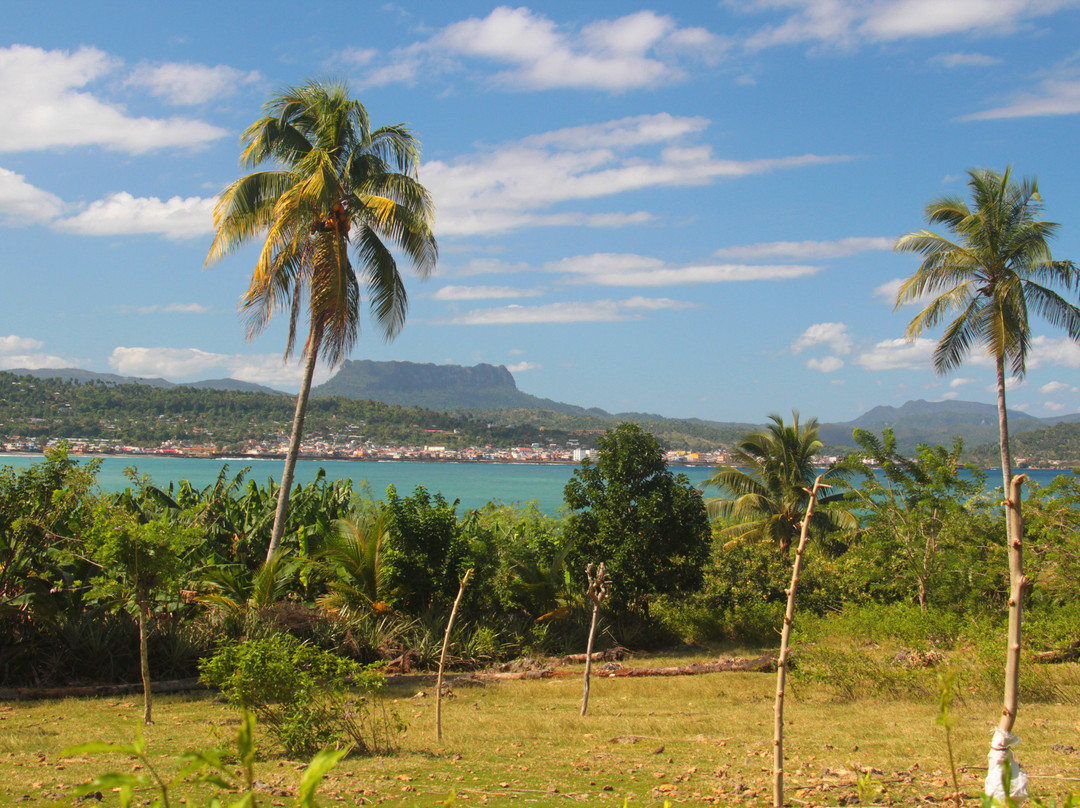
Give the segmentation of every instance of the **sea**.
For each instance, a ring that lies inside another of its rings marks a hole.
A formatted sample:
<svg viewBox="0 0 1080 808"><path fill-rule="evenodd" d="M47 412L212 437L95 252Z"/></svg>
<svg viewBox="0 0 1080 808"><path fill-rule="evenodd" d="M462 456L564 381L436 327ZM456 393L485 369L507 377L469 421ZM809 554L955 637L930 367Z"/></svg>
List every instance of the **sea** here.
<svg viewBox="0 0 1080 808"><path fill-rule="evenodd" d="M295 482L300 483L312 482L321 467L329 479L350 479L358 493L378 499L383 498L388 485L394 485L401 496L410 495L421 484L431 493L440 493L450 502L459 501L458 513L481 508L489 502L523 505L534 501L543 513L557 517L563 509L563 490L577 466L572 464L320 460L300 460L296 463ZM104 491L119 491L132 485L124 470L132 467L140 474L149 475L155 485L163 489L186 478L198 490L214 483L223 467L227 465L230 479L243 469L245 478L263 484L269 479L279 479L283 466L283 460L254 458L216 459L149 456L110 456L102 456L97 485ZM693 484L700 487L715 471L714 467L672 465L671 471L685 474ZM34 454L0 454L0 466L24 467L42 460L42 456ZM1044 486L1064 471L1038 469L1025 471L1034 482ZM1000 485L1000 469L987 469L988 486Z"/></svg>

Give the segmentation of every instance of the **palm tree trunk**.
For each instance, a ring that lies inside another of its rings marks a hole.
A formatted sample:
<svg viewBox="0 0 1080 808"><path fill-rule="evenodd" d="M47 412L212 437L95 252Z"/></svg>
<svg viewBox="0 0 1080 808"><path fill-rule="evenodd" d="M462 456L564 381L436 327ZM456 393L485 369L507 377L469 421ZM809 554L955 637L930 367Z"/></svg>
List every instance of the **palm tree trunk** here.
<svg viewBox="0 0 1080 808"><path fill-rule="evenodd" d="M999 424L1000 451L1002 468L1003 484L1003 495L1009 497L1012 475L1011 466L1012 462L1010 449L1005 390L1004 357L999 355L996 362L997 380L997 400Z"/></svg>
<svg viewBox="0 0 1080 808"><path fill-rule="evenodd" d="M266 558L268 564L277 553L283 536L295 466L298 458L305 417L318 350L317 341L309 338L302 384L298 394L290 440L280 484L272 534Z"/></svg>

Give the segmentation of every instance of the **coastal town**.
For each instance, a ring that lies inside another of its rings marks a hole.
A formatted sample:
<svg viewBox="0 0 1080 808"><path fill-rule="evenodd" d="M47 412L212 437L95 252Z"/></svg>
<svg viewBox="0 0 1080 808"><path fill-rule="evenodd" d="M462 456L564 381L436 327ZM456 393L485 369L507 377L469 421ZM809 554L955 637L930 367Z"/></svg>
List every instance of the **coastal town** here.
<svg viewBox="0 0 1080 808"><path fill-rule="evenodd" d="M556 443L509 447L492 446L453 448L435 443L424 445L382 445L356 438L332 436L327 438L311 438L301 443L300 454L304 459L323 460L452 462L523 463L556 463L577 464L587 457L596 460L596 449L582 447L579 440L569 439L564 445ZM198 458L283 458L288 450L288 435L283 435L277 440L247 440L244 445L223 446L210 441L169 440L154 446L135 446L116 441L70 438L64 439L73 454L151 456ZM696 465L709 466L727 463L731 457L724 451L699 452L667 450L664 461L672 465ZM13 436L0 444L2 451L10 453L36 453L61 444L59 439L32 439ZM434 441L439 431L432 429Z"/></svg>

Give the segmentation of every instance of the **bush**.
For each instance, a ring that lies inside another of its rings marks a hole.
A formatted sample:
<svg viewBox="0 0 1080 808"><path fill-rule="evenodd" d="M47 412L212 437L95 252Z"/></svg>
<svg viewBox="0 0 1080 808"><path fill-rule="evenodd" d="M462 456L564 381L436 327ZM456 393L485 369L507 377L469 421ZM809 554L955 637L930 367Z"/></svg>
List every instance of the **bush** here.
<svg viewBox="0 0 1080 808"><path fill-rule="evenodd" d="M252 710L290 757L309 756L323 748L331 746L359 754L385 754L394 750L400 725L382 705L365 698L379 693L385 682L381 669L363 666L302 642L289 635L280 634L242 643L225 645L212 657L200 663L203 681L221 690L229 701L240 708Z"/></svg>

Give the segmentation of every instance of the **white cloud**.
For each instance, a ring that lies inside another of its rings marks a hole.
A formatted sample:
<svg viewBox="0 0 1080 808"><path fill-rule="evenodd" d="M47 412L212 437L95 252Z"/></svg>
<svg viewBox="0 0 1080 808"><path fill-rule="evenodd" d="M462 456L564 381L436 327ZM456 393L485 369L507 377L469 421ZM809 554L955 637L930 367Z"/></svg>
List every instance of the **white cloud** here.
<svg viewBox="0 0 1080 808"><path fill-rule="evenodd" d="M833 356L829 356L820 359L814 358L809 359L806 365L808 369L815 370L825 373L829 373L834 372L844 367L844 361L838 357Z"/></svg>
<svg viewBox="0 0 1080 808"><path fill-rule="evenodd" d="M37 188L25 181L25 177L0 167L0 216L6 224L42 223L50 221L61 214L65 207L63 201L55 195Z"/></svg>
<svg viewBox="0 0 1080 808"><path fill-rule="evenodd" d="M1078 392L1078 388L1058 381L1052 381L1040 387L1039 392L1043 394L1052 394L1068 392Z"/></svg>
<svg viewBox="0 0 1080 808"><path fill-rule="evenodd" d="M942 53L930 58L927 62L947 68L968 67L987 67L1002 63L1002 59L985 54L975 53L958 53Z"/></svg>
<svg viewBox="0 0 1080 808"><path fill-rule="evenodd" d="M693 304L665 299L649 299L636 297L624 301L602 300L587 302L571 301L532 306L511 305L504 307L476 310L452 319L447 323L457 325L500 325L561 324L581 322L612 322L637 319L641 319L640 310L672 309L684 309Z"/></svg>
<svg viewBox="0 0 1080 808"><path fill-rule="evenodd" d="M535 290L498 286L460 286L450 285L440 289L431 296L433 299L445 301L454 301L532 297L543 293L539 290Z"/></svg>
<svg viewBox="0 0 1080 808"><path fill-rule="evenodd" d="M1071 115L1080 113L1080 79L1073 71L1069 74L1063 73L1042 79L1035 89L1017 94L1001 106L964 116L960 120L966 121Z"/></svg>
<svg viewBox="0 0 1080 808"><path fill-rule="evenodd" d="M92 203L78 215L58 222L57 229L86 235L157 234L176 239L204 236L213 231L212 211L215 199L198 197L182 198L178 196L163 201L156 197L135 197L126 192L119 192Z"/></svg>
<svg viewBox="0 0 1080 808"><path fill-rule="evenodd" d="M119 105L109 103L81 89L118 71L122 63L98 49L85 47L73 52L55 50L47 51L22 44L0 49L0 107L6 111L0 118L0 151L19 151L90 145L137 153L168 147L197 148L225 135L227 131L201 121L182 118L132 117Z"/></svg>
<svg viewBox="0 0 1080 808"><path fill-rule="evenodd" d="M957 392L949 392L941 395L941 400L945 401L958 399L959 395Z"/></svg>
<svg viewBox="0 0 1080 808"><path fill-rule="evenodd" d="M873 291L873 296L882 299L891 306L895 306L897 295L902 285L906 282L907 278L896 278L878 286ZM928 293L914 300L905 303L901 308L908 308L914 306L924 306L934 299L936 295L932 293Z"/></svg>
<svg viewBox="0 0 1080 808"><path fill-rule="evenodd" d="M1052 412L1058 412L1065 409L1065 405L1058 402L1046 401L1043 405L1046 409Z"/></svg>
<svg viewBox="0 0 1080 808"><path fill-rule="evenodd" d="M922 338L911 341L901 338L878 342L868 351L858 356L854 362L868 370L874 371L903 369L910 370L927 370L932 368L932 356L936 344L933 340Z"/></svg>
<svg viewBox="0 0 1080 808"><path fill-rule="evenodd" d="M659 114L633 116L602 123L571 127L526 137L519 142L526 147L557 147L563 149L627 148L670 141L701 132L707 128L709 120L703 117L677 117L664 112Z"/></svg>
<svg viewBox="0 0 1080 808"><path fill-rule="evenodd" d="M38 339L14 335L0 336L0 369L26 368L30 369L68 367L74 365L70 359L41 352L45 344Z"/></svg>
<svg viewBox="0 0 1080 808"><path fill-rule="evenodd" d="M843 355L849 354L852 350L852 340L844 323L825 322L811 325L799 336L791 346L792 353L797 354L803 350L818 345L827 345L833 353Z"/></svg>
<svg viewBox="0 0 1080 808"><path fill-rule="evenodd" d="M954 389L962 386L968 384L978 381L977 379L971 378L958 377L949 381L949 387Z"/></svg>
<svg viewBox="0 0 1080 808"><path fill-rule="evenodd" d="M174 105L197 105L208 101L233 95L239 86L260 81L262 76L256 71L245 72L224 65L210 66L192 63L139 64L125 81L125 85L144 88L154 95Z"/></svg>
<svg viewBox="0 0 1080 808"><path fill-rule="evenodd" d="M816 260L846 257L867 251L884 250L891 251L896 241L896 237L850 237L832 241L787 241L760 243L718 249L712 254L719 258L734 260L753 260L786 258L798 260Z"/></svg>
<svg viewBox="0 0 1080 808"><path fill-rule="evenodd" d="M685 65L694 62L714 63L726 48L722 39L701 28L680 28L671 17L644 10L618 18L597 20L578 29L560 25L531 9L499 6L482 18L474 17L452 23L426 40L392 51L381 60L382 67L370 70L374 57L365 51L352 56L351 62L361 58L368 69L358 78L361 85L376 86L402 81L412 82L435 73L457 71L481 63L501 66L493 74L486 68L476 71L497 86L528 90L567 88L623 92L631 89L656 87L685 79Z"/></svg>
<svg viewBox="0 0 1080 808"><path fill-rule="evenodd" d="M177 380L221 374L240 380L283 387L298 387L303 378L303 364L299 361L284 362L280 354L218 354L194 348L136 347L120 346L114 349L108 361L110 365L118 374L147 377L160 377ZM316 367L315 384L321 383L333 374L322 365Z"/></svg>
<svg viewBox="0 0 1080 808"><path fill-rule="evenodd" d="M850 159L845 156L804 155L743 161L719 159L708 146L682 143L687 135L700 132L704 125L701 118L678 118L666 114L622 119L592 127L558 130L465 155L449 162L432 161L422 164L419 176L431 192L439 210L438 229L441 235L493 234L533 226L577 225L603 227L636 225L653 219L646 211L587 214L575 212L547 212L555 204L595 199L652 188L706 185L721 180L802 167L829 164ZM591 145L586 134L595 129L604 145ZM646 147L653 153L644 156L635 150Z"/></svg>
<svg viewBox="0 0 1080 808"><path fill-rule="evenodd" d="M519 373L542 368L541 364L523 361L506 367L511 373Z"/></svg>
<svg viewBox="0 0 1080 808"><path fill-rule="evenodd" d="M671 265L659 259L633 254L598 253L571 257L548 263L543 267L546 271L568 273L577 277L574 283L610 286L651 286L788 279L812 275L820 271L821 267L798 265L746 265L724 264Z"/></svg>
<svg viewBox="0 0 1080 808"><path fill-rule="evenodd" d="M32 338L20 337L16 335L9 335L5 337L0 337L0 354L8 354L35 351L43 347L43 343L39 340Z"/></svg>
<svg viewBox="0 0 1080 808"><path fill-rule="evenodd" d="M1037 336L1032 338L1026 364L1029 369L1053 365L1075 368L1080 367L1080 344L1064 336L1056 337Z"/></svg>
<svg viewBox="0 0 1080 808"><path fill-rule="evenodd" d="M889 42L902 39L935 37L953 34L1007 34L1030 22L1076 4L1074 0L894 0L871 2L864 0L759 0L752 4L728 0L729 5L748 10L777 10L785 16L777 23L766 26L748 38L747 44L751 49L805 43L814 43L842 47L853 47L865 42Z"/></svg>

